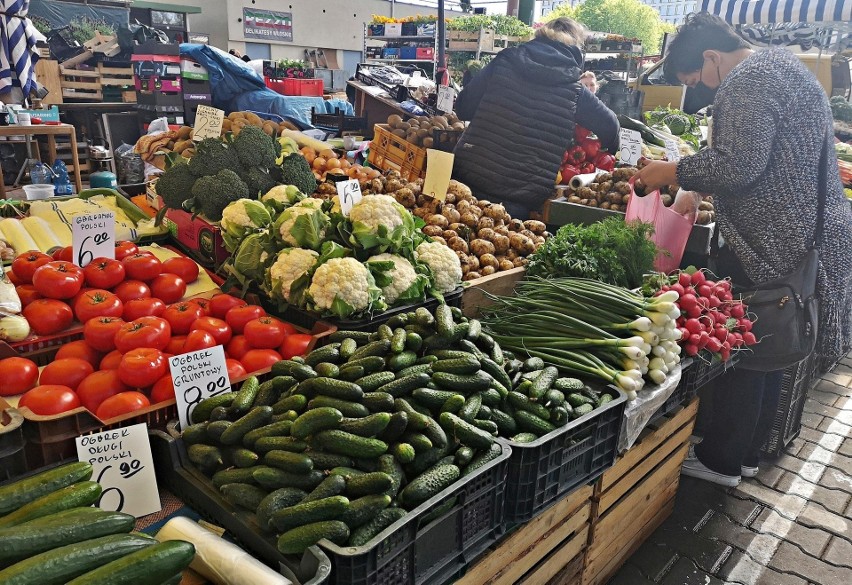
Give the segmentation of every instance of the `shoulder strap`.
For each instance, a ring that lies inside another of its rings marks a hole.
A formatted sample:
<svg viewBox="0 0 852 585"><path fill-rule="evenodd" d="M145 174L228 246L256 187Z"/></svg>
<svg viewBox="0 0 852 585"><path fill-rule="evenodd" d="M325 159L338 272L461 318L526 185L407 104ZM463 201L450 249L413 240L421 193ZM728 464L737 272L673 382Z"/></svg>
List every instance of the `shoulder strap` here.
<svg viewBox="0 0 852 585"><path fill-rule="evenodd" d="M821 247L823 233L825 214L825 200L827 196L827 183L829 174L828 163L829 158L827 150L832 141L825 137L821 150L820 159L818 167L817 200L817 212L815 232L812 247L817 248Z"/></svg>

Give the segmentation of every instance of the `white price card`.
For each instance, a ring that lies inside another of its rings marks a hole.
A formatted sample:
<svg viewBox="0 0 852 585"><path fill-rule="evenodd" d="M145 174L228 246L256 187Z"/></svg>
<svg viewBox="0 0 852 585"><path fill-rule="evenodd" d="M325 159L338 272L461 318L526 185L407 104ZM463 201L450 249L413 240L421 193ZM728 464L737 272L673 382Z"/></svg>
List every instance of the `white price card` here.
<svg viewBox="0 0 852 585"><path fill-rule="evenodd" d="M170 374L173 380L180 424L183 429L189 426L192 410L203 400L230 391L231 387L228 375L225 354L223 349L221 345L175 356L169 358Z"/></svg>
<svg viewBox="0 0 852 585"><path fill-rule="evenodd" d="M141 423L132 426L76 437L77 460L90 463L93 467L92 480L96 481L102 486L102 493L95 505L105 510L124 512L138 518L159 511L161 507L148 433L147 424Z"/></svg>
<svg viewBox="0 0 852 585"><path fill-rule="evenodd" d="M668 138L664 139L665 145L666 154L668 161L676 161L680 160L681 156L678 144L676 140Z"/></svg>
<svg viewBox="0 0 852 585"><path fill-rule="evenodd" d="M192 133L192 140L199 141L205 138L219 138L221 134L225 111L209 106L203 105L197 107L194 127Z"/></svg>
<svg viewBox="0 0 852 585"><path fill-rule="evenodd" d="M436 105L437 109L445 113L452 113L453 111L455 96L455 92L451 87L443 85L437 85L437 98Z"/></svg>
<svg viewBox="0 0 852 585"><path fill-rule="evenodd" d="M115 214L111 211L91 214L74 216L72 220L72 243L73 263L83 268L96 258L103 257L113 259L115 255Z"/></svg>
<svg viewBox="0 0 852 585"><path fill-rule="evenodd" d="M445 201L454 163L454 154L434 149L427 149L427 169L422 190L424 194L441 201Z"/></svg>
<svg viewBox="0 0 852 585"><path fill-rule="evenodd" d="M619 135L620 141L619 162L629 165L636 165L642 156L642 147L643 143L641 135L638 131L622 128Z"/></svg>
<svg viewBox="0 0 852 585"><path fill-rule="evenodd" d="M344 181L339 181L335 184L339 198L341 211L344 216L348 217L352 207L362 199L362 193L358 179L351 179Z"/></svg>

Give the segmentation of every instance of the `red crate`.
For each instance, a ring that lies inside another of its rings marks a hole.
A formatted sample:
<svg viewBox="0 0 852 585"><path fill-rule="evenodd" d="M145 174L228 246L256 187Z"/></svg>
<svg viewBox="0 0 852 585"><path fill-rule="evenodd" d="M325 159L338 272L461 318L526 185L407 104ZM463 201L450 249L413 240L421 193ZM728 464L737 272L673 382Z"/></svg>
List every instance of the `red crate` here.
<svg viewBox="0 0 852 585"><path fill-rule="evenodd" d="M280 94L288 96L313 96L322 97L324 88L323 79L301 79L295 78L273 79L265 76L266 86Z"/></svg>
<svg viewBox="0 0 852 585"><path fill-rule="evenodd" d="M416 59L420 60L425 59L430 60L434 58L434 47L418 47L416 50Z"/></svg>

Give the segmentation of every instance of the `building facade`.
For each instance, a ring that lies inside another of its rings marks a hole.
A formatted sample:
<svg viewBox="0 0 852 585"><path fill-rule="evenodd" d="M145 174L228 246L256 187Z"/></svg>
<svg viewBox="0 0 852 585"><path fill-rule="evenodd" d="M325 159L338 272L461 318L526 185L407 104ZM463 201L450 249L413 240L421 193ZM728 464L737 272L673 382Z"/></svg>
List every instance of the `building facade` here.
<svg viewBox="0 0 852 585"><path fill-rule="evenodd" d="M676 25L682 23L686 15L700 10L700 3L696 0L641 0L646 4L650 6L659 12L661 19L665 22Z"/></svg>

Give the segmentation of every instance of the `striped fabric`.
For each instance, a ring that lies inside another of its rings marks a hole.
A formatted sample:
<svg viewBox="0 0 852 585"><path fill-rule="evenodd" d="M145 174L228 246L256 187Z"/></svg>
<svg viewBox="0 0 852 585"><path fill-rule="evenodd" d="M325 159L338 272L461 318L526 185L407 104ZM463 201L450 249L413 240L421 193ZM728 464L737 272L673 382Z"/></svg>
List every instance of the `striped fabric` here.
<svg viewBox="0 0 852 585"><path fill-rule="evenodd" d="M759 46L790 46L799 45L805 51L815 48L824 49L832 48L839 52L846 50L852 45L852 36L841 28L837 29L834 24L826 26L804 23L782 23L774 25L743 25L737 26L738 33L752 44Z"/></svg>
<svg viewBox="0 0 852 585"><path fill-rule="evenodd" d="M36 79L34 66L38 56L35 46L37 41L43 37L26 17L29 9L30 0L0 0L0 49L0 93L7 92L11 86L20 87L25 98L29 96L30 91L35 88Z"/></svg>
<svg viewBox="0 0 852 585"><path fill-rule="evenodd" d="M718 15L731 24L746 25L752 24L787 23L847 22L852 21L852 0L701 0L701 10Z"/></svg>

